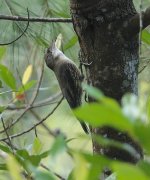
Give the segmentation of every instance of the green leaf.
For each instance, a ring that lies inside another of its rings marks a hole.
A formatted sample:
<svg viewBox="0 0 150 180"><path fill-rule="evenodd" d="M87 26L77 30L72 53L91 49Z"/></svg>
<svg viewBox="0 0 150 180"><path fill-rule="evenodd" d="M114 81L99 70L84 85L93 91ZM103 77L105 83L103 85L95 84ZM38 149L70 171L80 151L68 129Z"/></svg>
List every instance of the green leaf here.
<svg viewBox="0 0 150 180"><path fill-rule="evenodd" d="M18 160L18 161L22 163L23 162L27 163L28 162L32 164L34 166L38 166L41 160L46 157L48 156L49 152L47 151L41 154L37 155L29 155L28 151L23 149L24 150L18 150L16 153Z"/></svg>
<svg viewBox="0 0 150 180"><path fill-rule="evenodd" d="M62 18L68 18L68 16L65 12L60 10L58 11L57 11L53 9L50 9L53 11L54 15Z"/></svg>
<svg viewBox="0 0 150 180"><path fill-rule="evenodd" d="M41 46L45 47L49 47L49 44L45 41L47 40L45 40L39 36L38 35L35 39L36 43Z"/></svg>
<svg viewBox="0 0 150 180"><path fill-rule="evenodd" d="M0 88L3 88L1 79L0 82Z"/></svg>
<svg viewBox="0 0 150 180"><path fill-rule="evenodd" d="M74 174L73 172L74 179L83 180L87 180L89 173L88 162L86 160L81 154L77 153L78 154L74 154L75 164Z"/></svg>
<svg viewBox="0 0 150 180"><path fill-rule="evenodd" d="M145 124L142 122L138 122L134 124L134 130L138 140L139 140L140 144L145 148L145 150L149 155L150 153L150 142L149 144L150 136L150 124Z"/></svg>
<svg viewBox="0 0 150 180"><path fill-rule="evenodd" d="M105 96L103 96L103 99L102 97L100 103L105 106L107 106L113 110L122 114L123 114L120 106L116 100Z"/></svg>
<svg viewBox="0 0 150 180"><path fill-rule="evenodd" d="M111 107L111 106L105 104L99 103L90 103L92 104L87 104L79 108L78 108L74 111L76 115L78 118L87 122L91 125L95 127L99 127L108 125L121 130L131 132L129 133L133 133L133 125L130 120L126 117L125 117L121 111L121 109L117 108L116 105Z"/></svg>
<svg viewBox="0 0 150 180"><path fill-rule="evenodd" d="M70 173L67 179L68 180L74 180L74 168Z"/></svg>
<svg viewBox="0 0 150 180"><path fill-rule="evenodd" d="M14 156L10 155L9 155L6 161L9 172L11 176L12 180L22 180L21 173L22 172L21 167L17 161L16 160Z"/></svg>
<svg viewBox="0 0 150 180"><path fill-rule="evenodd" d="M18 150L16 153L16 154L25 159L28 160L30 156L28 152L29 151L27 151L23 149L24 150Z"/></svg>
<svg viewBox="0 0 150 180"><path fill-rule="evenodd" d="M39 139L40 138L35 138L32 148L32 153L35 154L39 154L41 152L43 145Z"/></svg>
<svg viewBox="0 0 150 180"><path fill-rule="evenodd" d="M133 158L134 156L136 160L137 158L137 152L135 148L130 145L126 143L122 143L116 140L114 140L110 138L106 137L108 138L106 138L102 136L96 135L92 135L92 139L96 142L101 146L108 147L112 146L125 151L131 154Z"/></svg>
<svg viewBox="0 0 150 180"><path fill-rule="evenodd" d="M99 179L99 176L100 174L106 167L109 168L110 164L111 161L108 159L100 155L98 155L88 154L83 152L79 152L79 154L83 156L83 158L89 163L87 164L89 168L88 171L89 171L87 180L95 179Z"/></svg>
<svg viewBox="0 0 150 180"><path fill-rule="evenodd" d="M0 61L6 53L6 47L0 47Z"/></svg>
<svg viewBox="0 0 150 180"><path fill-rule="evenodd" d="M1 113L7 108L5 106L0 106L0 113Z"/></svg>
<svg viewBox="0 0 150 180"><path fill-rule="evenodd" d="M37 180L56 180L56 178L54 178L54 177L51 173L50 175L50 171L49 173L38 171L37 173L36 171L35 178Z"/></svg>
<svg viewBox="0 0 150 180"><path fill-rule="evenodd" d="M117 179L120 180L128 180L126 179L131 180L135 179L140 180L149 180L149 178L141 169L134 165L116 162L114 162L113 164L112 162L112 166L111 164L113 170L114 170L115 173L116 171Z"/></svg>
<svg viewBox="0 0 150 180"><path fill-rule="evenodd" d="M35 87L35 85L37 81L36 80L32 80L32 81L27 82L25 85L21 86L18 90L19 93L23 93L28 90L32 88L34 85Z"/></svg>
<svg viewBox="0 0 150 180"><path fill-rule="evenodd" d="M10 87L12 90L16 90L16 81L13 75L9 69L5 66L1 64L0 65L0 78L4 81L6 85Z"/></svg>
<svg viewBox="0 0 150 180"><path fill-rule="evenodd" d="M11 151L9 147L7 146L3 146L5 145L0 144L0 149L6 153L11 153Z"/></svg>
<svg viewBox="0 0 150 180"><path fill-rule="evenodd" d="M66 50L72 47L76 44L78 40L77 36L73 36L68 42L66 45L65 43L64 50Z"/></svg>
<svg viewBox="0 0 150 180"><path fill-rule="evenodd" d="M143 30L142 33L142 41L143 41L149 45L150 45L150 34L147 30Z"/></svg>
<svg viewBox="0 0 150 180"><path fill-rule="evenodd" d="M94 154L89 154L84 152L80 152L78 153L82 154L83 157L90 163L96 165L96 164L101 168L99 169L103 169L106 165L110 166L109 165L111 161L112 160L110 160L103 156L96 154L92 155Z"/></svg>
<svg viewBox="0 0 150 180"><path fill-rule="evenodd" d="M138 164L138 166L141 170L145 172L145 174L148 174L146 175L150 177L150 163L145 161L140 161Z"/></svg>
<svg viewBox="0 0 150 180"><path fill-rule="evenodd" d="M148 97L147 102L147 106L146 107L147 111L147 115L149 123L150 123L150 97Z"/></svg>
<svg viewBox="0 0 150 180"><path fill-rule="evenodd" d="M66 147L66 143L64 137L60 135L60 136L57 137L54 142L50 151L50 152L52 156L53 157L62 152L65 151Z"/></svg>
<svg viewBox="0 0 150 180"><path fill-rule="evenodd" d="M85 90L88 94L90 96L96 100L98 100L98 101L102 99L103 96L104 98L104 95L101 91L94 87L90 86L86 84L83 84L83 89L85 89Z"/></svg>
<svg viewBox="0 0 150 180"><path fill-rule="evenodd" d="M0 164L0 170L7 170L7 165L5 164Z"/></svg>

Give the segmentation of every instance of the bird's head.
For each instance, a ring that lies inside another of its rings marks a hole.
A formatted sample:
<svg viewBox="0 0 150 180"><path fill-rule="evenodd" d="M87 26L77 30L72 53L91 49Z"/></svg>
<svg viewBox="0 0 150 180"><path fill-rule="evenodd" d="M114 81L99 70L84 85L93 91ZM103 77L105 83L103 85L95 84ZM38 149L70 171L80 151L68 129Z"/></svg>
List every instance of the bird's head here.
<svg viewBox="0 0 150 180"><path fill-rule="evenodd" d="M61 52L56 46L55 42L53 41L49 48L48 48L46 53L44 57L46 64L49 68L53 70L54 68L54 67L59 59L60 58L58 58Z"/></svg>

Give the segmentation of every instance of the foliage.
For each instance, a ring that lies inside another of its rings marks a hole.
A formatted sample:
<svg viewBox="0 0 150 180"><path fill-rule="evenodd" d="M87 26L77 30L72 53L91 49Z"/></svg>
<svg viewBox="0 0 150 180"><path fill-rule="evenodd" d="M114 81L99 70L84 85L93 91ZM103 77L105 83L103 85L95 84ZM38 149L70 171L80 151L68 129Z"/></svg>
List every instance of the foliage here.
<svg viewBox="0 0 150 180"><path fill-rule="evenodd" d="M30 176L34 177L39 180L48 179L57 179L58 175L46 167L47 172L46 172L38 168L41 166L44 167L42 164L45 158L55 161L56 157L64 153L68 154L71 158L74 165L68 176L68 180L78 179L79 180L98 179L103 171L106 167L116 172L107 179L117 179L121 180L126 179L131 179L135 178L139 180L147 180L150 178L149 167L150 169L150 164L148 160L150 153L149 138L150 140L150 122L145 115L143 119L144 113L141 113L141 109L139 107L139 103L137 97L129 94L123 97L122 102L122 107L114 100L110 98L103 96L100 92L98 97L98 92L95 88L88 87L87 90L93 98L97 97L97 103L86 104L82 107L75 110L75 113L80 119L85 121L91 125L97 127L108 125L110 126L126 132L140 143L145 151L146 157L145 159L140 161L137 166L131 164L120 162L115 160L109 159L104 156L100 155L94 155L84 150L79 151L69 147L69 140L62 134L57 134L56 138L51 147L47 150L43 152L43 146L41 141L39 138L35 138L33 145L29 148L17 150L12 147L10 148L3 144L0 144L1 154L3 154L5 160L4 163L0 164L0 170L9 170L9 174L12 179L25 179L24 175L29 178ZM132 149L129 145L125 144L121 144L105 137L95 137L98 143L108 146L112 144L118 146L123 149L136 156L136 150ZM91 138L84 135L80 136L80 138ZM95 91L97 95L95 97Z"/></svg>
<svg viewBox="0 0 150 180"><path fill-rule="evenodd" d="M53 73L43 66L44 53L50 42L60 34L62 39L62 48L65 54L75 61L78 59L78 49L77 37L73 30L72 24L52 23L31 23L25 35L13 44L6 46L0 46L0 148L0 179L11 179L16 180L33 178L37 180L66 179L71 180L75 179L82 180L96 180L105 167L111 168L114 172L107 180L121 179L134 179L143 180L150 179L150 175L149 171L150 167L149 159L150 147L149 143L150 135L150 126L149 122L150 116L150 99L148 98L150 89L148 80L149 75L149 58L150 36L149 29L144 30L142 34L142 52L140 66L140 81L141 86L139 99L132 95L126 95L122 100L122 107L114 100L105 96L96 89L83 85L89 95L98 100L98 103L86 104L74 112L78 117L93 126L98 126L109 125L122 131L126 131L142 145L146 155L145 159L139 162L137 166L108 159L106 157L92 154L91 145L91 137L81 134L81 129L65 102L57 110L46 122L39 123L42 120L53 110L55 105L59 100L60 96L56 96L60 91ZM38 17L60 17L69 18L69 0L38 0L10 0L12 1L4 0L0 2L0 8L1 14L8 15L28 16L26 10L28 8L31 16ZM20 34L26 26L26 22L13 22L0 20L0 32L1 38L0 43L9 42ZM94 137L97 142L106 145L113 144L134 154L135 150L125 144L121 144L102 137ZM144 0L144 8L149 4L150 0ZM137 9L140 1L135 0ZM38 122L39 125L35 126ZM4 125L2 123L3 119Z"/></svg>

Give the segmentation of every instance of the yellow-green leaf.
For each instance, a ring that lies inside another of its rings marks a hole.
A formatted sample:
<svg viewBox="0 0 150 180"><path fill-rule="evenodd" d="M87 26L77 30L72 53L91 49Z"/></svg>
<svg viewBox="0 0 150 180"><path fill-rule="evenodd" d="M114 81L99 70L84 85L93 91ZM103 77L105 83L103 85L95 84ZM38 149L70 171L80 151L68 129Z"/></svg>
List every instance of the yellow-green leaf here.
<svg viewBox="0 0 150 180"><path fill-rule="evenodd" d="M76 35L74 36L65 44L64 49L65 50L66 50L72 47L77 43L78 39Z"/></svg>
<svg viewBox="0 0 150 180"><path fill-rule="evenodd" d="M3 57L6 53L6 47L0 47L0 59L1 61Z"/></svg>
<svg viewBox="0 0 150 180"><path fill-rule="evenodd" d="M32 74L33 68L33 67L30 63L30 66L29 64L25 71L23 75L22 82L23 85L25 85L29 80Z"/></svg>
<svg viewBox="0 0 150 180"><path fill-rule="evenodd" d="M62 37L63 39L62 34L59 34L55 42L56 47L59 49L61 48L62 39Z"/></svg>
<svg viewBox="0 0 150 180"><path fill-rule="evenodd" d="M0 88L4 87L2 85L2 81L0 79Z"/></svg>
<svg viewBox="0 0 150 180"><path fill-rule="evenodd" d="M81 121L83 120L95 127L110 126L117 128L124 131L129 131L127 132L133 133L133 125L131 121L123 114L121 110L116 103L112 101L108 101L108 103L107 105L105 100L105 104L99 103L95 103L87 104L75 110L74 111L76 115Z"/></svg>
<svg viewBox="0 0 150 180"><path fill-rule="evenodd" d="M87 162L85 158L84 160L84 157L79 154L74 154L74 156L76 164L74 171L74 172L73 176L74 174L74 179L83 180L87 180L88 178L89 170L88 166L88 162Z"/></svg>
<svg viewBox="0 0 150 180"><path fill-rule="evenodd" d="M19 164L16 160L12 155L10 155L8 156L6 161L9 172L11 176L12 180L22 180L21 173L21 168Z"/></svg>
<svg viewBox="0 0 150 180"><path fill-rule="evenodd" d="M119 180L128 180L126 179L131 180L135 179L138 180L149 180L149 177L138 167L134 165L130 164L122 163L118 162L114 162L113 164L112 162L112 169L116 172L117 178Z"/></svg>
<svg viewBox="0 0 150 180"><path fill-rule="evenodd" d="M142 41L143 41L148 44L150 45L150 34L147 30L143 30L142 33Z"/></svg>
<svg viewBox="0 0 150 180"><path fill-rule="evenodd" d="M35 138L32 148L32 153L35 154L40 154L42 149L43 145L40 140L41 139Z"/></svg>

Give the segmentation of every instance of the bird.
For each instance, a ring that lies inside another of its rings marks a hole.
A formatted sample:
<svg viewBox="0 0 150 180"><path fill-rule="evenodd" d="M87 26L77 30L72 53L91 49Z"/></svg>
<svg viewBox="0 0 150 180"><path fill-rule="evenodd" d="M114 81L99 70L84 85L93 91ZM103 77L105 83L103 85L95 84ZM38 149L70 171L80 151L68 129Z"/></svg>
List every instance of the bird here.
<svg viewBox="0 0 150 180"><path fill-rule="evenodd" d="M71 109L74 109L82 105L82 96L83 92L82 87L82 81L83 79L79 69L78 68L74 62L66 56L65 55L65 54L56 47L56 43L53 41L50 47L48 48L46 53L44 57L46 64L54 73L57 79L61 90L64 97L67 101ZM89 130L87 124L84 122L80 122L81 125L83 129L86 134L89 134Z"/></svg>

